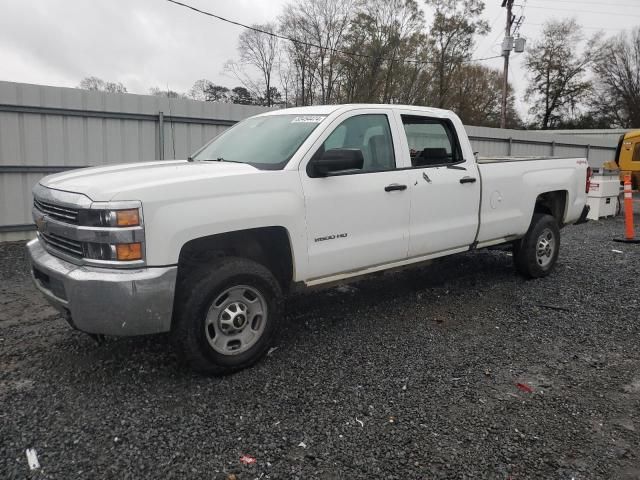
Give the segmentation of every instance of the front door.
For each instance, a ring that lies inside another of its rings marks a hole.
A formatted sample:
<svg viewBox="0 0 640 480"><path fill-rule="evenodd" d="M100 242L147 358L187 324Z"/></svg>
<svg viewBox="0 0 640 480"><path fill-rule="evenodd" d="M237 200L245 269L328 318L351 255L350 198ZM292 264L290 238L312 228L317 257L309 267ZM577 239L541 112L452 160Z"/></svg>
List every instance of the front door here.
<svg viewBox="0 0 640 480"><path fill-rule="evenodd" d="M386 109L363 109L350 112L336 119L319 140L314 150L314 156L331 149L345 148L361 150L364 160L363 169L333 176L313 178L307 170L307 162L302 162L300 172L305 199L309 266L308 278L315 279L364 269L374 266L405 259L407 255L409 219L410 191L408 183L409 171L396 169L396 153L398 146L397 129L394 135L394 119Z"/></svg>
<svg viewBox="0 0 640 480"><path fill-rule="evenodd" d="M451 120L420 115L413 111L406 114L398 114L397 120L402 123L406 142L403 151L410 157L412 168L410 169L411 199L409 257L418 257L470 246L475 240L479 220L480 180L473 153L464 151L457 137L455 126Z"/></svg>

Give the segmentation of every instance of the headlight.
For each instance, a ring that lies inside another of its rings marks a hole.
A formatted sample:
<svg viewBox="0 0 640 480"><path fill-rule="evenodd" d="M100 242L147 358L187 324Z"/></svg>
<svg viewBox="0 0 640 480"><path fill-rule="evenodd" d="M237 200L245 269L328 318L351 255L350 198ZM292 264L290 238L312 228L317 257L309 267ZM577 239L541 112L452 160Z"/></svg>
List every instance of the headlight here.
<svg viewBox="0 0 640 480"><path fill-rule="evenodd" d="M139 243L132 243L116 244L116 259L120 261L142 260L142 244L138 242Z"/></svg>
<svg viewBox="0 0 640 480"><path fill-rule="evenodd" d="M140 225L140 217L138 209L129 209L125 210L115 210L116 218L116 225L119 227L137 226Z"/></svg>
<svg viewBox="0 0 640 480"><path fill-rule="evenodd" d="M141 205L137 202L94 202L90 208L80 211L79 222L84 231L86 241L83 244L84 258L101 265L132 264L138 264L144 260L145 251L144 244L144 231Z"/></svg>
<svg viewBox="0 0 640 480"><path fill-rule="evenodd" d="M90 209L81 211L79 215L79 223L84 226L105 227L132 227L141 225L140 209L136 208L130 209Z"/></svg>
<svg viewBox="0 0 640 480"><path fill-rule="evenodd" d="M124 261L122 262L141 260L143 259L143 251L142 242L109 244L103 243L87 242L83 244L84 257L92 260L109 261Z"/></svg>

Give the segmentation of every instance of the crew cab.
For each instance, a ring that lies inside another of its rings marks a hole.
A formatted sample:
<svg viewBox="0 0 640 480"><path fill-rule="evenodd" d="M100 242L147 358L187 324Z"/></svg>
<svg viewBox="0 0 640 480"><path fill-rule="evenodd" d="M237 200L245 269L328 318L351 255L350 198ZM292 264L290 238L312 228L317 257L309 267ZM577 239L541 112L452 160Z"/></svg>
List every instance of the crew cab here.
<svg viewBox="0 0 640 480"><path fill-rule="evenodd" d="M252 365L270 348L282 321L283 300L293 287L328 285L382 270L407 266L462 252L499 245L513 246L516 270L529 277L548 276L558 259L561 227L585 220L589 176L585 158L476 158L460 119L450 111L414 106L356 104L293 108L267 112L244 120L212 140L187 160L125 164L76 170L43 178L34 188L33 214L39 233L28 245L35 284L53 305L59 308L73 327L90 334L124 336L171 332L177 348L194 370L215 374L228 373Z"/></svg>

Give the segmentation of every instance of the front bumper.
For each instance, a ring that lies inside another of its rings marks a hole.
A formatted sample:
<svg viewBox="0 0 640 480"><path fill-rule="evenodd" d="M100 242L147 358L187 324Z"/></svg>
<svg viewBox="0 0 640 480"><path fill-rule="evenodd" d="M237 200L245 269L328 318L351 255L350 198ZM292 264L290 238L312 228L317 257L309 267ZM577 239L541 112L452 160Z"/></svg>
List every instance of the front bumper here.
<svg viewBox="0 0 640 480"><path fill-rule="evenodd" d="M177 272L176 266L127 270L79 266L63 260L48 253L37 239L27 244L32 276L36 286L44 295L51 304L66 315L69 322L74 328L88 333L121 336L128 336L166 332L170 330Z"/></svg>

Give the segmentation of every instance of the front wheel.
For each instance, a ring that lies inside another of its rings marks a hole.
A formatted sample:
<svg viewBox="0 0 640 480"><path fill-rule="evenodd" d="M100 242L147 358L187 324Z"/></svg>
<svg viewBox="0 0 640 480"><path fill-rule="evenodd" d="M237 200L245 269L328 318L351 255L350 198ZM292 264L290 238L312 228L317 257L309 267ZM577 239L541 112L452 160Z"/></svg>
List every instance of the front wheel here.
<svg viewBox="0 0 640 480"><path fill-rule="evenodd" d="M203 373L220 375L246 368L259 360L271 345L279 329L282 315L282 293L277 281L267 268L251 260L233 257L222 257L213 264L192 274L181 287L174 328L172 334L180 354L194 370Z"/></svg>
<svg viewBox="0 0 640 480"><path fill-rule="evenodd" d="M560 247L560 234L558 225L556 220L552 215L536 213L533 217L530 227L524 237L519 241L514 244L514 263L519 273L529 278L538 278L546 276L553 270L558 258Z"/></svg>

